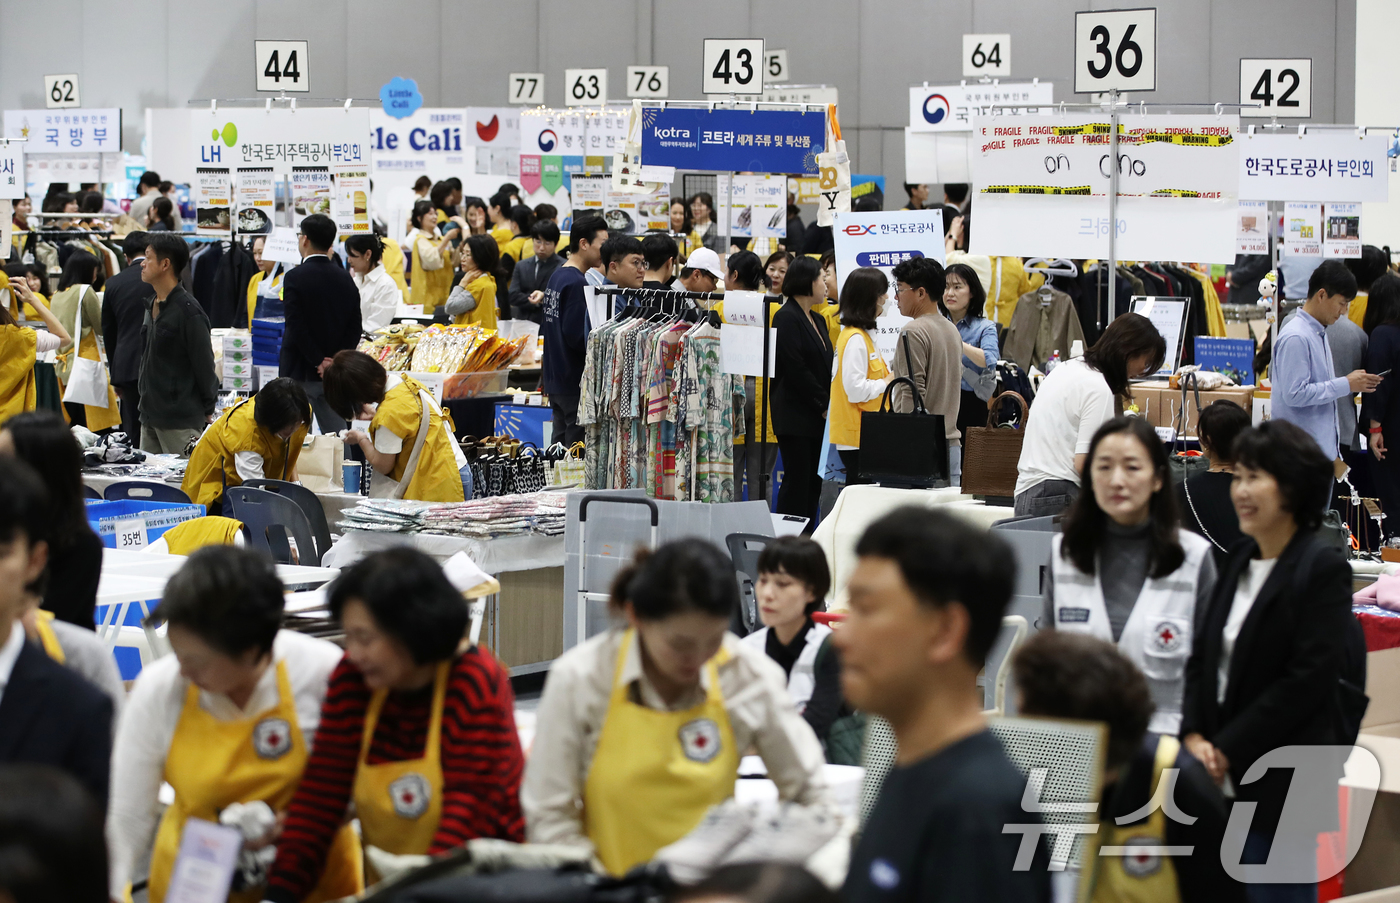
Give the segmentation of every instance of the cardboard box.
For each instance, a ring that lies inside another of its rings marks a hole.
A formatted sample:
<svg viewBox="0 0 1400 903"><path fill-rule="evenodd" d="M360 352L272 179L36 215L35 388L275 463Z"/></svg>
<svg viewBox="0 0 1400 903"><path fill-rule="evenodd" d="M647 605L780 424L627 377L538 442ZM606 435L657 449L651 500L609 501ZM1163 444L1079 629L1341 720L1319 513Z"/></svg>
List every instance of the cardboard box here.
<svg viewBox="0 0 1400 903"><path fill-rule="evenodd" d="M254 366L251 361L235 361L226 357L223 361L223 369L222 374L224 378L233 377L247 378L252 379L254 372Z"/></svg>
<svg viewBox="0 0 1400 903"><path fill-rule="evenodd" d="M1180 416L1182 404L1181 389L1171 389L1167 381L1151 381L1131 385L1132 396L1139 408L1139 415L1147 419L1153 426L1180 429ZM1253 410L1253 386L1231 386L1209 391L1199 391L1199 404L1206 407L1217 400L1226 400L1234 402L1248 412ZM1185 438L1195 438L1199 415L1196 392L1188 390L1186 394L1186 423L1184 434Z"/></svg>
<svg viewBox="0 0 1400 903"><path fill-rule="evenodd" d="M251 353L252 347L252 338L251 333L245 332L239 333L227 334L222 337L222 346L226 355L230 351L245 350Z"/></svg>
<svg viewBox="0 0 1400 903"><path fill-rule="evenodd" d="M249 349L236 349L224 348L222 354L222 359L226 361L235 361L244 362L252 360L252 351Z"/></svg>
<svg viewBox="0 0 1400 903"><path fill-rule="evenodd" d="M244 392L250 393L254 391L253 379L251 377L225 376L222 381L222 388L225 391Z"/></svg>

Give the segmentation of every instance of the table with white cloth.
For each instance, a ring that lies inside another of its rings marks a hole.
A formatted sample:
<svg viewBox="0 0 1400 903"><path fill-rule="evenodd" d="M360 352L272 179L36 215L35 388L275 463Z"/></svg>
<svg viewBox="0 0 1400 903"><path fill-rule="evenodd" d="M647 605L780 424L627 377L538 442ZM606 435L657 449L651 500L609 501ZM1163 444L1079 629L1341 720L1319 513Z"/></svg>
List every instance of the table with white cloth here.
<svg viewBox="0 0 1400 903"><path fill-rule="evenodd" d="M322 559L325 566L344 568L377 551L398 546L410 546L442 563L458 552L465 552L482 570L501 581L501 593L488 597L482 644L490 647L510 668L513 675L542 671L563 652L563 614L565 537L528 533L482 538L429 533L405 533L347 530Z"/></svg>

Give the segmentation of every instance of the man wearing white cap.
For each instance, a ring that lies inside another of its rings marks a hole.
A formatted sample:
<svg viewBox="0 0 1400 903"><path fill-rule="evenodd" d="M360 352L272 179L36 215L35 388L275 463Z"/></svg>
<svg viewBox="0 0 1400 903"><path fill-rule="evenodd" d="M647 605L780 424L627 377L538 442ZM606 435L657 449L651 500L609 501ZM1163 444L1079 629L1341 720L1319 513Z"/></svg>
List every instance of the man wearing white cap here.
<svg viewBox="0 0 1400 903"><path fill-rule="evenodd" d="M703 247L692 251L680 273L680 281L686 290L698 292L715 292L724 279L724 273L720 257L714 250Z"/></svg>

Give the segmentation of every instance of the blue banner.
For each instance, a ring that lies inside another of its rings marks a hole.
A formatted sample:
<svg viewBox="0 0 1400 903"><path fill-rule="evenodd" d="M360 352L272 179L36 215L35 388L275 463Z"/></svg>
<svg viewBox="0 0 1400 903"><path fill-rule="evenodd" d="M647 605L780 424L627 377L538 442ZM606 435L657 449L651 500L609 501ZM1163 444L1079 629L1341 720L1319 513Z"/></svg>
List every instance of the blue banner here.
<svg viewBox="0 0 1400 903"><path fill-rule="evenodd" d="M644 108L643 113L642 159L644 165L670 166L694 170L788 174L817 174L816 155L821 152L825 137L825 112L814 112Z"/></svg>
<svg viewBox="0 0 1400 903"><path fill-rule="evenodd" d="M1253 365L1255 353L1255 345L1253 339L1241 339L1199 336L1194 339L1195 362L1202 371L1212 371L1230 376L1238 386L1253 385L1255 381Z"/></svg>

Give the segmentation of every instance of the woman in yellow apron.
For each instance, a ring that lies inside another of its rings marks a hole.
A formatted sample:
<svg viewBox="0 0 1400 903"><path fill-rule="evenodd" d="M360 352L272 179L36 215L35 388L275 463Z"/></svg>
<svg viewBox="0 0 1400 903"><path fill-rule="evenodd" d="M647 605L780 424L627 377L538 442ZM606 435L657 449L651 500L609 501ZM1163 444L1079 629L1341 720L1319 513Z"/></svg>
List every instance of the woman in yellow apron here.
<svg viewBox="0 0 1400 903"><path fill-rule="evenodd" d="M437 211L431 201L417 201L413 207L412 218L414 229L406 239L411 250L411 262L409 304L423 304L424 313L429 315L446 300L452 286L455 262L450 239L461 232L457 227L450 227L447 233L439 235L437 229Z"/></svg>
<svg viewBox="0 0 1400 903"><path fill-rule="evenodd" d="M322 375L326 401L347 420L370 419L369 431L351 429L344 435L347 442L358 446L374 471L371 496L441 502L464 501L465 493L461 471L467 464L453 434L451 421L421 383L404 374L398 384L386 391L387 373L380 363L364 352L346 350L337 353Z"/></svg>
<svg viewBox="0 0 1400 903"><path fill-rule="evenodd" d="M278 263L262 258L266 242L266 236L258 236L253 239L252 254L260 269L249 282L247 290L247 321L249 327L258 312L259 301L263 300L263 316L281 316L283 312L281 301L281 289L284 272L280 271Z"/></svg>
<svg viewBox="0 0 1400 903"><path fill-rule="evenodd" d="M296 482L298 478L296 465L311 417L309 402L301 384L287 378L279 378L263 386L254 397L229 408L204 432L190 457L181 488L192 501L205 506L213 514L218 514L224 487L239 486L248 479L272 479Z"/></svg>
<svg viewBox="0 0 1400 903"><path fill-rule="evenodd" d="M65 265L50 307L55 317L69 325L81 319L81 335L75 338L77 345L77 357L92 361L102 361L99 345L101 338L101 302L91 287L98 274L99 262L91 253L80 251L72 254ZM96 432L121 424L119 404L114 389L108 384L108 404L106 408L65 402L64 407L70 422ZM70 350L58 354L57 375L62 387L66 387L73 369L74 353Z"/></svg>
<svg viewBox="0 0 1400 903"><path fill-rule="evenodd" d="M463 642L469 618L462 595L430 557L410 548L398 547L371 555L344 571L328 591L328 605L345 630L345 659L330 679L322 721L306 776L292 801L266 897L275 903L300 900L318 878L331 840L327 827L353 803L364 846L398 855L437 854L482 836L520 842L525 835L518 797L523 758L514 721L514 701L506 670L489 652Z"/></svg>
<svg viewBox="0 0 1400 903"><path fill-rule="evenodd" d="M35 410L37 403L35 363L39 355L71 347L71 337L44 302L35 295L21 279L10 282L10 289L21 303L35 311L48 327L48 332L40 333L31 328L20 326L7 308L0 304L0 424L20 413Z"/></svg>
<svg viewBox="0 0 1400 903"><path fill-rule="evenodd" d="M710 808L732 797L741 752L757 747L783 800L809 806L826 802L822 745L791 702L782 671L726 630L739 601L730 558L708 542L691 540L666 544L617 575L612 602L627 622L572 648L553 664L539 705L536 734L521 795L529 842L569 844L592 850L610 873L620 875L695 829Z"/></svg>
<svg viewBox="0 0 1400 903"><path fill-rule="evenodd" d="M858 483L861 412L878 410L891 374L873 338L876 321L887 297L888 279L879 269L863 267L851 272L841 290L840 307L842 328L835 346L836 369L832 381L830 406L828 415L830 440L836 447L844 465L847 484Z"/></svg>
<svg viewBox="0 0 1400 903"><path fill-rule="evenodd" d="M111 898L124 899L153 828L157 837L150 864L149 900L164 901L187 819L218 821L222 811L235 803L263 802L277 815L289 805L310 755L310 741L319 724L328 680L343 656L335 644L280 628L284 606L283 587L267 555L226 545L198 550L170 580L154 619L165 621L173 653L143 668L120 717L112 762L114 780L107 820ZM362 890L360 852L351 827L338 820L330 829L335 838L323 880L304 898L315 901L331 900ZM262 886L239 886L246 875L241 867L229 900L258 902L265 895ZM174 788L174 800L161 817L158 797L162 781ZM275 823L263 837L245 841L245 848L279 840Z"/></svg>
<svg viewBox="0 0 1400 903"><path fill-rule="evenodd" d="M454 286L445 306L449 316L455 317L454 325L476 325L493 330L497 328L497 308L496 299L498 287L495 274L499 267L500 253L494 241L488 236L469 236L464 243L461 264L464 274L458 285Z"/></svg>

